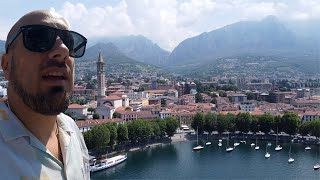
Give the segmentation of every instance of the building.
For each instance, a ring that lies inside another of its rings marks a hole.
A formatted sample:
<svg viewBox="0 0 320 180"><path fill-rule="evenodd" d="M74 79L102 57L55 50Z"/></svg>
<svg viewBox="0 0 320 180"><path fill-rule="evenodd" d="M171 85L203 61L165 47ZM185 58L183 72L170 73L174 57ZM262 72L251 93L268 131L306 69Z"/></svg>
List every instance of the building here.
<svg viewBox="0 0 320 180"><path fill-rule="evenodd" d="M240 110L246 112L251 112L255 111L255 104L252 102L241 102L240 106Z"/></svg>
<svg viewBox="0 0 320 180"><path fill-rule="evenodd" d="M82 133L92 129L94 127L98 125L106 124L107 123L112 123L123 124L126 122L118 118L113 118L115 119L103 119L89 120L77 121L75 122L77 125L79 129Z"/></svg>
<svg viewBox="0 0 320 180"><path fill-rule="evenodd" d="M273 86L272 85L271 83L246 83L246 89L249 90L255 90L265 92L271 91Z"/></svg>
<svg viewBox="0 0 320 180"><path fill-rule="evenodd" d="M88 108L84 106L77 104L71 104L67 107L69 108L65 111L68 113L74 118L83 118L87 116L88 112Z"/></svg>
<svg viewBox="0 0 320 180"><path fill-rule="evenodd" d="M299 98L301 99L296 99L291 102L292 105L299 108L306 108L304 107L313 108L320 108L320 100L315 98L307 98L309 99L303 98Z"/></svg>
<svg viewBox="0 0 320 180"><path fill-rule="evenodd" d="M307 111L303 113L302 116L302 120L303 124L305 122L309 122L315 120L319 120L320 118L320 111Z"/></svg>
<svg viewBox="0 0 320 180"><path fill-rule="evenodd" d="M243 94L232 94L228 95L228 96L231 102L237 102L235 103L240 102L246 102L247 100L247 95Z"/></svg>
<svg viewBox="0 0 320 180"><path fill-rule="evenodd" d="M302 88L304 89L297 89L297 98L307 98L311 96L311 94L310 89Z"/></svg>
<svg viewBox="0 0 320 180"><path fill-rule="evenodd" d="M273 91L269 93L268 102L273 103L285 103L285 97L286 93L285 92Z"/></svg>
<svg viewBox="0 0 320 180"><path fill-rule="evenodd" d="M100 119L112 119L113 117L114 111L115 113L115 108L113 106L109 106L111 105L107 103L108 104L103 104L97 107L95 111L95 113L97 113L98 114Z"/></svg>
<svg viewBox="0 0 320 180"><path fill-rule="evenodd" d="M131 100L135 100L143 98L149 98L149 93L145 92L136 92L132 90L130 90L127 94L128 98Z"/></svg>

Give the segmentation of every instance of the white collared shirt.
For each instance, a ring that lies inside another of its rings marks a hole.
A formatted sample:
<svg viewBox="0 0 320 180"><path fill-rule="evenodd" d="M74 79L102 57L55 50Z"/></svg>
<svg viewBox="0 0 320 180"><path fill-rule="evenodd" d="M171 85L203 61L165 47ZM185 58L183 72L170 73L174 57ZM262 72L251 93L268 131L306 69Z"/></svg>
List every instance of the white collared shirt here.
<svg viewBox="0 0 320 180"><path fill-rule="evenodd" d="M62 113L58 115L59 138L61 150L63 158L63 163L53 156L50 152L21 122L5 104L4 102L0 102L0 171L0 179L17 180L46 179L58 180L62 179L75 180L90 179L89 162L89 155L82 135L77 126L71 118Z"/></svg>

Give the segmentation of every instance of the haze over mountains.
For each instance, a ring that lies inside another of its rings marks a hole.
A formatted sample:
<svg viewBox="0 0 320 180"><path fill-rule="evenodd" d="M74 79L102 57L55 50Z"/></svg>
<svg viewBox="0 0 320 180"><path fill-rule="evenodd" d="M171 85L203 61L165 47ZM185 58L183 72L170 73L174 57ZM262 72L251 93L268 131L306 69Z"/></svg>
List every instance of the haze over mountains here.
<svg viewBox="0 0 320 180"><path fill-rule="evenodd" d="M206 32L194 37L182 41L172 52L169 57L168 62L169 65L179 65L198 64L214 60L218 58L242 55L292 56L315 55L319 48L317 40L305 38L296 34L283 23L273 16L270 16L258 22L248 21L238 22L207 33Z"/></svg>

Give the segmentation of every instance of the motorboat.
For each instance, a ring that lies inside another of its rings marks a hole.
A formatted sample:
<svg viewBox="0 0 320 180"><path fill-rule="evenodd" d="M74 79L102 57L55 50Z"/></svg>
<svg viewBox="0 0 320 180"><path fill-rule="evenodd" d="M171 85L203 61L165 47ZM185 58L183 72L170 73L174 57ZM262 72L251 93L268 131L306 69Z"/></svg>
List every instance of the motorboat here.
<svg viewBox="0 0 320 180"><path fill-rule="evenodd" d="M122 162L123 162L127 159L127 155L117 155L119 156L115 156L110 158L103 159L98 162L97 161L96 159L93 159L93 165L90 165L90 172L93 172L91 173L98 171L106 169L114 166L121 163Z"/></svg>

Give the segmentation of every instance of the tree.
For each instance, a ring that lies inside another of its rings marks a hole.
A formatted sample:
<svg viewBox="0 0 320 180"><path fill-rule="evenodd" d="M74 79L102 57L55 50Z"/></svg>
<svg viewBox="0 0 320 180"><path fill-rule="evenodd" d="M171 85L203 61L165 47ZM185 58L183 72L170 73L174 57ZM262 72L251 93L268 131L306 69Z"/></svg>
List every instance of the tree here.
<svg viewBox="0 0 320 180"><path fill-rule="evenodd" d="M117 130L117 138L118 144L121 144L125 142L129 139L128 136L128 129L126 125L124 124L119 124Z"/></svg>
<svg viewBox="0 0 320 180"><path fill-rule="evenodd" d="M310 125L311 129L311 133L313 136L320 137L320 120L315 120L311 121Z"/></svg>
<svg viewBox="0 0 320 180"><path fill-rule="evenodd" d="M262 115L258 117L260 126L260 130L265 133L269 133L272 128L274 120L274 117L272 115L268 114L263 114L265 115Z"/></svg>
<svg viewBox="0 0 320 180"><path fill-rule="evenodd" d="M139 143L143 143L147 142L150 138L152 134L152 129L151 124L146 122L146 121L139 119L138 120L130 121L128 124L128 132L129 140L134 144Z"/></svg>
<svg viewBox="0 0 320 180"><path fill-rule="evenodd" d="M165 117L166 127L166 134L170 137L172 137L176 131L176 130L179 126L179 124L176 118L170 117L166 118Z"/></svg>
<svg viewBox="0 0 320 180"><path fill-rule="evenodd" d="M165 137L166 133L166 123L164 119L157 119L156 122L157 123L159 127L159 132L160 130L159 134L160 138L161 138Z"/></svg>
<svg viewBox="0 0 320 180"><path fill-rule="evenodd" d="M246 93L247 97L248 100L253 100L254 98L254 94L251 92L248 92Z"/></svg>
<svg viewBox="0 0 320 180"><path fill-rule="evenodd" d="M235 117L237 117L233 114L230 113L226 114L226 118L227 130L233 132L236 130L235 121Z"/></svg>
<svg viewBox="0 0 320 180"><path fill-rule="evenodd" d="M161 133L159 124L155 121L151 121L152 133L152 137L153 139L157 139L161 137Z"/></svg>
<svg viewBox="0 0 320 180"><path fill-rule="evenodd" d="M205 123L204 114L199 112L193 117L193 119L191 123L191 127L195 130L199 129L198 130L198 134L201 134L203 132Z"/></svg>
<svg viewBox="0 0 320 180"><path fill-rule="evenodd" d="M93 135L92 130L91 130L84 132L83 135L86 145L88 149L93 149L94 147L93 139Z"/></svg>
<svg viewBox="0 0 320 180"><path fill-rule="evenodd" d="M198 103L199 103L203 102L203 98L201 94L201 93L198 92L195 96L195 102Z"/></svg>
<svg viewBox="0 0 320 180"><path fill-rule="evenodd" d="M113 118L121 118L121 114L115 111L113 114Z"/></svg>
<svg viewBox="0 0 320 180"><path fill-rule="evenodd" d="M253 116L250 124L250 131L255 133L259 131L259 126L257 125L259 125L257 117L254 116L254 118Z"/></svg>
<svg viewBox="0 0 320 180"><path fill-rule="evenodd" d="M103 125L99 125L94 127L93 127L91 131L92 131L92 140L93 148L98 149L100 149L106 147L110 141L110 132L107 126Z"/></svg>
<svg viewBox="0 0 320 180"><path fill-rule="evenodd" d="M235 122L236 129L242 132L248 132L248 131L250 127L252 117L251 116L249 113L240 113L238 114L237 114Z"/></svg>
<svg viewBox="0 0 320 180"><path fill-rule="evenodd" d="M215 130L217 129L217 115L209 112L209 113L206 114L204 118L205 120L205 125L204 130L208 132L210 134Z"/></svg>
<svg viewBox="0 0 320 180"><path fill-rule="evenodd" d="M286 112L282 117L280 122L280 126L281 126L283 131L291 135L295 134L298 130L298 128L301 123L301 121L299 117L296 113L290 112Z"/></svg>
<svg viewBox="0 0 320 180"><path fill-rule="evenodd" d="M311 134L311 130L312 130L311 126L311 122L306 122L302 124L299 126L299 131L302 136L307 136L305 135Z"/></svg>
<svg viewBox="0 0 320 180"><path fill-rule="evenodd" d="M116 142L118 133L117 135L117 124L115 123L107 123L105 124L108 128L110 133L110 141L108 145L113 146Z"/></svg>
<svg viewBox="0 0 320 180"><path fill-rule="evenodd" d="M227 130L228 126L229 126L228 123L229 123L227 118L226 115L220 114L218 114L217 119L217 130L220 134L221 133Z"/></svg>
<svg viewBox="0 0 320 180"><path fill-rule="evenodd" d="M95 108L91 107L89 107L88 110L89 112L94 113L95 113Z"/></svg>
<svg viewBox="0 0 320 180"><path fill-rule="evenodd" d="M93 119L100 119L100 118L99 114L95 113L93 115Z"/></svg>

